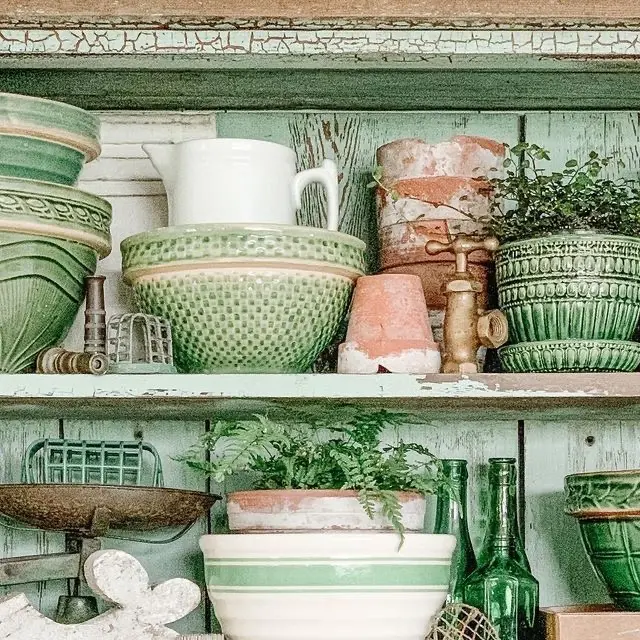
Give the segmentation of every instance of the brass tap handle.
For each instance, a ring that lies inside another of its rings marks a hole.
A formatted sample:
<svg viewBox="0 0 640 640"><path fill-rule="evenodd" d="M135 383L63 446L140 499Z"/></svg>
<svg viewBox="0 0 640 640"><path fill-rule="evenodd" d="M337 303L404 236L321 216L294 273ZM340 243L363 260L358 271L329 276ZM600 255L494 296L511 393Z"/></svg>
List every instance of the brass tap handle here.
<svg viewBox="0 0 640 640"><path fill-rule="evenodd" d="M436 255L443 252L450 252L455 254L456 262L456 273L463 273L467 271L467 264L468 254L477 250L485 250L491 252L495 251L499 245L498 240L494 237L487 237L481 240L476 239L472 236L465 234L457 234L454 240L448 243L444 243L433 240L428 241L426 245L426 252L431 255Z"/></svg>

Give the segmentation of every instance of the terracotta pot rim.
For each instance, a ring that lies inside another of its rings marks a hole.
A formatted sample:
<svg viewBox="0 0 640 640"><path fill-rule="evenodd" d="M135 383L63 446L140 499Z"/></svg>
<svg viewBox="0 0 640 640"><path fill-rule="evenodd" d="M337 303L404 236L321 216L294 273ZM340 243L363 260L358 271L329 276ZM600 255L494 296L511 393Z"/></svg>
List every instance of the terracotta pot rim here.
<svg viewBox="0 0 640 640"><path fill-rule="evenodd" d="M348 489L258 489L254 490L245 490L229 492L226 497L229 499L235 496L242 497L271 495L277 498L292 495L298 497L306 494L310 497L320 498L324 497L343 498L350 498L357 497L359 491ZM425 499L424 495L416 491L409 491L403 490L394 492L400 500L410 500L418 497Z"/></svg>
<svg viewBox="0 0 640 640"><path fill-rule="evenodd" d="M432 340L419 340L397 339L387 339L383 340L347 340L339 346L349 346L366 352L370 351L367 347L370 345L375 345L379 348L383 346L389 346L388 353L401 353L406 351L415 349L431 351L435 350L439 351L438 343ZM405 345L401 348L393 350L394 345L401 345Z"/></svg>

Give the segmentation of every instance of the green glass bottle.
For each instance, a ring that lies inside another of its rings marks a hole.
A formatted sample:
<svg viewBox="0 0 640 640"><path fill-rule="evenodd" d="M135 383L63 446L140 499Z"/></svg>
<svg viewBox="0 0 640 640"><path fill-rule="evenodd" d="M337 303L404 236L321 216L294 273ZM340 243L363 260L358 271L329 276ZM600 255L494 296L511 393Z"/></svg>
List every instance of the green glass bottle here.
<svg viewBox="0 0 640 640"><path fill-rule="evenodd" d="M451 570L450 589L446 602L463 602L463 590L464 580L477 568L477 564L467 525L467 461L460 459L441 459L442 467L446 483L441 486L438 491L434 532L440 534L453 534L456 538L456 546L452 560Z"/></svg>
<svg viewBox="0 0 640 640"><path fill-rule="evenodd" d="M489 460L489 517L484 545L486 556L478 568L466 580L464 586L464 602L482 610L496 629L501 640L528 640L532 638L539 597L538 582L523 563L524 548L520 538L517 519L517 495L515 459L497 458Z"/></svg>

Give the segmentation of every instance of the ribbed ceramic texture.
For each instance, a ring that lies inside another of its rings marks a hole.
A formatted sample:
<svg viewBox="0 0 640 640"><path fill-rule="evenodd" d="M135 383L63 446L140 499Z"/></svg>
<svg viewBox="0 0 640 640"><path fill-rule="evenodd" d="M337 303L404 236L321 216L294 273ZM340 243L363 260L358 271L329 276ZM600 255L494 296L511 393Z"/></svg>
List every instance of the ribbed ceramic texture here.
<svg viewBox="0 0 640 640"><path fill-rule="evenodd" d="M502 347L498 352L504 371L519 373L530 372L564 372L635 371L640 365L640 343L625 341L610 341L566 340L523 343Z"/></svg>
<svg viewBox="0 0 640 640"><path fill-rule="evenodd" d="M636 509L640 510L640 470L608 471L574 474L565 477L565 511L570 514L583 513L591 511Z"/></svg>
<svg viewBox="0 0 640 640"><path fill-rule="evenodd" d="M44 224L51 228L58 228L63 236L67 230L78 231L95 237L96 248L101 247L101 258L109 253L111 241L110 233L111 213L111 206L106 200L71 187L36 181L13 178L0 178L0 219L23 221L31 223Z"/></svg>
<svg viewBox="0 0 640 640"><path fill-rule="evenodd" d="M269 372L296 373L306 371L332 339L347 308L353 285L352 279L329 273L288 269L261 269L257 267L244 269L195 269L177 274L155 275L137 280L132 284L136 303L143 312L167 318L172 326L175 363L180 371L192 373L221 373L225 372L264 373Z"/></svg>
<svg viewBox="0 0 640 640"><path fill-rule="evenodd" d="M364 272L365 268L365 244L355 237L340 233L309 227L280 226L220 225L211 224L181 227L171 227L151 232L146 232L127 238L122 242L123 270L152 266L178 261L206 260L227 258L296 259L324 262L344 266Z"/></svg>
<svg viewBox="0 0 640 640"><path fill-rule="evenodd" d="M205 581L224 635L237 640L365 640L424 640L434 617L444 602L448 587L453 537L408 533L400 550L398 535L394 533L349 534L324 532L320 534L228 534L229 540L216 541L223 536L205 536L200 540L205 557ZM238 545L233 538L247 539Z"/></svg>
<svg viewBox="0 0 640 640"><path fill-rule="evenodd" d="M68 241L9 232L0 232L0 372L13 373L34 365L37 354L43 349L58 344L66 335L84 298L84 277L95 272L97 257L95 251L83 245Z"/></svg>
<svg viewBox="0 0 640 640"><path fill-rule="evenodd" d="M23 178L51 182L66 185L72 185L76 182L85 162L85 157L83 153L68 146L36 138L24 136L0 135L0 176Z"/></svg>
<svg viewBox="0 0 640 640"><path fill-rule="evenodd" d="M608 236L592 234L573 234L552 236L508 243L496 252L496 276L500 308L507 315L511 343L548 340L582 339L591 340L629 340L633 334L640 316L640 239L624 236Z"/></svg>
<svg viewBox="0 0 640 640"><path fill-rule="evenodd" d="M581 520L579 524L583 543L592 565L598 577L605 586L615 604L625 609L640 611L640 518L629 520Z"/></svg>

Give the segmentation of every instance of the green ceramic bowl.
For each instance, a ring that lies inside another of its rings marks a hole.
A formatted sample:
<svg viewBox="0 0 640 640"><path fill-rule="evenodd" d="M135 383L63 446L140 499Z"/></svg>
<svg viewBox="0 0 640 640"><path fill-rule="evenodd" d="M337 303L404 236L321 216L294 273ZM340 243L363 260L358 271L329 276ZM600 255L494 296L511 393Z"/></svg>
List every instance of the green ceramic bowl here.
<svg viewBox="0 0 640 640"><path fill-rule="evenodd" d="M0 134L0 176L23 178L56 183L66 185L72 185L76 182L85 162L85 154L71 147L46 140L25 136L17 136Z"/></svg>
<svg viewBox="0 0 640 640"><path fill-rule="evenodd" d="M102 257L109 255L111 248L110 226L111 222L111 206L106 200L71 187L44 182L14 178L0 178L0 230L11 231L54 237L77 242L93 248Z"/></svg>
<svg viewBox="0 0 640 640"><path fill-rule="evenodd" d="M95 272L98 257L108 255L110 248L109 226L111 219L111 207L105 200L72 188L48 183L16 179L0 179L0 372L18 372L32 367L39 352L60 342L66 335L84 299L84 277Z"/></svg>
<svg viewBox="0 0 640 640"><path fill-rule="evenodd" d="M566 340L523 343L506 346L499 349L499 355L504 371L521 373L528 372L592 372L635 371L640 365L640 343L628 341L586 340Z"/></svg>
<svg viewBox="0 0 640 640"><path fill-rule="evenodd" d="M96 115L69 104L35 97L0 92L0 133L16 136L27 136L64 145L77 150L90 162L100 154L100 121Z"/></svg>
<svg viewBox="0 0 640 640"><path fill-rule="evenodd" d="M319 354L331 341L347 309L354 282L364 271L364 242L341 233L305 227L226 225L203 225L195 227L174 227L129 237L122 244L124 280L132 284L136 301L142 312L163 316L171 322L175 361L180 371L195 373L295 373L307 371Z"/></svg>
<svg viewBox="0 0 640 640"><path fill-rule="evenodd" d="M510 336L513 343L576 339L589 340L630 340L640 319L640 238L624 236L609 236L590 233L581 233L546 237L506 243L495 253L497 286L500 307L507 317Z"/></svg>
<svg viewBox="0 0 640 640"><path fill-rule="evenodd" d="M614 472L599 472L569 475L565 479L565 511L578 519L583 543L591 563L598 577L606 587L612 600L620 607L631 610L640 611L640 469Z"/></svg>

